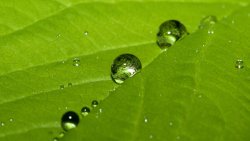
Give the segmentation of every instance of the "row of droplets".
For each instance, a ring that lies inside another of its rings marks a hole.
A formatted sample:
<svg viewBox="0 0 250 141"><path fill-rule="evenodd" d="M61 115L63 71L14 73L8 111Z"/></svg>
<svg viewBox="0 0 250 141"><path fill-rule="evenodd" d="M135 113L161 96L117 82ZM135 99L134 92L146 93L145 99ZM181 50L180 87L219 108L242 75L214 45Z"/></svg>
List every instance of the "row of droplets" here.
<svg viewBox="0 0 250 141"><path fill-rule="evenodd" d="M64 136L65 132L66 132L77 127L80 121L80 119L77 113L73 111L68 111L62 115L61 122L61 127L62 127L64 131L59 133L59 135L53 139L53 141L57 141ZM86 106L84 106L83 108L82 106L81 113L82 117L83 117L87 116L90 112L91 111L90 107ZM97 100L93 100L91 104L92 108L96 108L98 106L99 102Z"/></svg>
<svg viewBox="0 0 250 141"><path fill-rule="evenodd" d="M131 54L122 54L120 55L114 59L113 63L111 66L111 77L114 82L118 84L122 84L125 80L131 77L132 77L142 69L142 65L139 59L135 56ZM159 32L157 34L157 43L160 48L164 50L166 50L166 48L170 47L175 44L175 42L182 39L187 35L189 34L185 26L180 22L176 20L169 20L162 23L159 28ZM79 117L76 112L71 111L67 111L62 117L61 125L65 132L66 131L75 128L78 124L80 120ZM208 28L212 26L217 22L217 18L214 16L208 16L204 18L201 21L199 28L201 29ZM243 60L238 59L235 64L235 68L240 69L244 68L243 61ZM85 106L81 110L81 112L82 116L87 116L90 111L90 108ZM80 66L80 59L78 58L74 58L73 61L73 66L78 67ZM98 105L98 101L94 100L93 102L92 100L92 107L94 108ZM209 29L207 34L214 34L214 31ZM54 138L54 141L57 141L59 137L61 137L65 134L61 133L58 138ZM148 120L146 117L143 121L147 124ZM88 36L88 32L84 32L84 35ZM61 84L60 88L62 89L65 87ZM69 83L68 86L72 86L72 83ZM174 125L171 121L170 126Z"/></svg>

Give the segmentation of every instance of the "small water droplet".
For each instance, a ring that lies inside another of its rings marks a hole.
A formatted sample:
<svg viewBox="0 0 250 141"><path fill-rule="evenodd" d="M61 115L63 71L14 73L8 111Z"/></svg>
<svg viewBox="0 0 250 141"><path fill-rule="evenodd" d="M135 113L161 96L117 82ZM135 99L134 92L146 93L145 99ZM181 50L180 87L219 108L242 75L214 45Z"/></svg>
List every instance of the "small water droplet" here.
<svg viewBox="0 0 250 141"><path fill-rule="evenodd" d="M88 36L89 32L87 31L85 31L84 34L84 36Z"/></svg>
<svg viewBox="0 0 250 141"><path fill-rule="evenodd" d="M173 122L169 122L169 126L173 126Z"/></svg>
<svg viewBox="0 0 250 141"><path fill-rule="evenodd" d="M62 116L61 123L62 128L66 131L70 130L71 129L76 128L77 124L78 126L79 121L79 117L76 113L72 111L69 111L67 112Z"/></svg>
<svg viewBox="0 0 250 141"><path fill-rule="evenodd" d="M235 64L235 68L240 69L244 68L244 64L243 60L237 60Z"/></svg>
<svg viewBox="0 0 250 141"><path fill-rule="evenodd" d="M58 141L60 140L56 137L52 139L54 140L52 141Z"/></svg>
<svg viewBox="0 0 250 141"><path fill-rule="evenodd" d="M15 120L12 118L10 118L9 121L12 122Z"/></svg>
<svg viewBox="0 0 250 141"><path fill-rule="evenodd" d="M92 102L92 106L93 108L97 107L99 103L98 102L97 100L93 100Z"/></svg>
<svg viewBox="0 0 250 141"><path fill-rule="evenodd" d="M214 31L212 30L208 30L208 34L214 34Z"/></svg>
<svg viewBox="0 0 250 141"><path fill-rule="evenodd" d="M144 123L148 123L149 121L147 117L145 115L144 119Z"/></svg>
<svg viewBox="0 0 250 141"><path fill-rule="evenodd" d="M103 109L101 107L99 110L99 113L102 113L103 111Z"/></svg>
<svg viewBox="0 0 250 141"><path fill-rule="evenodd" d="M55 37L60 38L61 36L61 34L57 34L57 36Z"/></svg>
<svg viewBox="0 0 250 141"><path fill-rule="evenodd" d="M73 61L73 66L78 67L80 66L80 59L78 58L74 58Z"/></svg>
<svg viewBox="0 0 250 141"><path fill-rule="evenodd" d="M65 132L60 132L58 136L58 138L63 138L65 134Z"/></svg>
<svg viewBox="0 0 250 141"><path fill-rule="evenodd" d="M1 126L5 126L5 123L3 122L0 123Z"/></svg>
<svg viewBox="0 0 250 141"><path fill-rule="evenodd" d="M198 98L202 98L202 97L201 93L199 96L198 94Z"/></svg>
<svg viewBox="0 0 250 141"><path fill-rule="evenodd" d="M122 84L125 80L131 77L132 77L141 70L142 66L140 60L135 56L131 54L123 54L119 56L113 61L113 63L111 67L111 76L114 82L118 84Z"/></svg>
<svg viewBox="0 0 250 141"><path fill-rule="evenodd" d="M87 116L90 112L90 108L89 108L85 106L85 107L82 108L81 111L82 116Z"/></svg>
<svg viewBox="0 0 250 141"><path fill-rule="evenodd" d="M149 139L153 139L154 136L151 134L150 136L149 134Z"/></svg>
<svg viewBox="0 0 250 141"><path fill-rule="evenodd" d="M204 17L201 21L199 27L201 29L203 29L207 27L211 27L210 26L215 24L215 22L216 24L218 20L217 20L216 16L211 15Z"/></svg>
<svg viewBox="0 0 250 141"><path fill-rule="evenodd" d="M68 87L72 87L73 84L72 83L68 83Z"/></svg>
<svg viewBox="0 0 250 141"><path fill-rule="evenodd" d="M178 40L182 38L186 35L188 35L188 33L185 26L180 22L176 20L168 20L161 24L159 28L159 32L157 34L157 44L158 44L160 48L164 49L171 46Z"/></svg>
<svg viewBox="0 0 250 141"><path fill-rule="evenodd" d="M60 89L63 90L64 89L64 85L60 85Z"/></svg>
<svg viewBox="0 0 250 141"><path fill-rule="evenodd" d="M180 140L180 136L177 136L176 139L179 140Z"/></svg>

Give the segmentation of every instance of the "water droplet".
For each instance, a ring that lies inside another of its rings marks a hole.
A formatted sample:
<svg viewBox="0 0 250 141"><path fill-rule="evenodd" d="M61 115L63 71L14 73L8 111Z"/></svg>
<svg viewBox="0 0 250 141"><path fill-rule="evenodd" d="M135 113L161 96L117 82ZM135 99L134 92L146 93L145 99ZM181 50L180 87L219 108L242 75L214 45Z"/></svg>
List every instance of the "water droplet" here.
<svg viewBox="0 0 250 141"><path fill-rule="evenodd" d="M164 49L171 46L178 40L182 38L186 35L188 34L188 33L185 26L183 24L176 20L168 20L161 24L159 28L159 32L157 34L157 44L158 44L160 48Z"/></svg>
<svg viewBox="0 0 250 141"><path fill-rule="evenodd" d="M79 121L79 117L76 113L72 111L69 111L67 112L62 116L61 123L62 128L66 131L70 130L71 129L76 128L77 124L78 126Z"/></svg>
<svg viewBox="0 0 250 141"><path fill-rule="evenodd" d="M83 116L87 116L90 112L90 108L89 108L85 106L86 107L84 107L81 109L81 113Z"/></svg>
<svg viewBox="0 0 250 141"><path fill-rule="evenodd" d="M99 113L102 113L103 111L101 107L99 110Z"/></svg>
<svg viewBox="0 0 250 141"><path fill-rule="evenodd" d="M235 68L240 69L244 68L244 66L243 62L244 64L243 60L237 60L235 64Z"/></svg>
<svg viewBox="0 0 250 141"><path fill-rule="evenodd" d="M149 121L147 117L145 115L144 119L144 123L148 123Z"/></svg>
<svg viewBox="0 0 250 141"><path fill-rule="evenodd" d="M208 34L214 34L214 31L212 30L208 30Z"/></svg>
<svg viewBox="0 0 250 141"><path fill-rule="evenodd" d="M173 126L173 122L169 122L169 126Z"/></svg>
<svg viewBox="0 0 250 141"><path fill-rule="evenodd" d="M3 122L0 123L1 126L5 126L5 123Z"/></svg>
<svg viewBox="0 0 250 141"><path fill-rule="evenodd" d="M154 136L151 134L150 136L149 134L149 139L153 139Z"/></svg>
<svg viewBox="0 0 250 141"><path fill-rule="evenodd" d="M68 83L68 87L72 87L73 84L72 83Z"/></svg>
<svg viewBox="0 0 250 141"><path fill-rule="evenodd" d="M12 118L10 118L9 121L12 122L15 120Z"/></svg>
<svg viewBox="0 0 250 141"><path fill-rule="evenodd" d="M65 134L64 132L60 132L58 136L58 138L63 138Z"/></svg>
<svg viewBox="0 0 250 141"><path fill-rule="evenodd" d="M131 54L123 54L119 56L113 61L113 63L111 67L111 76L114 82L117 82L115 83L120 84L124 82L128 78L133 76L141 70L142 66L140 60L135 56Z"/></svg>
<svg viewBox="0 0 250 141"><path fill-rule="evenodd" d="M177 136L176 139L179 140L180 140L180 136Z"/></svg>
<svg viewBox="0 0 250 141"><path fill-rule="evenodd" d="M57 36L55 37L60 38L61 36L61 34L57 34Z"/></svg>
<svg viewBox="0 0 250 141"><path fill-rule="evenodd" d="M60 85L60 89L63 90L64 89L64 85Z"/></svg>
<svg viewBox="0 0 250 141"><path fill-rule="evenodd" d="M201 93L199 96L198 94L198 98L202 98L202 97Z"/></svg>
<svg viewBox="0 0 250 141"><path fill-rule="evenodd" d="M217 21L217 20L216 16L210 15L211 16L207 16L202 19L199 26L200 29L205 29L203 28L210 27L212 25L214 25Z"/></svg>
<svg viewBox="0 0 250 141"><path fill-rule="evenodd" d="M78 58L74 58L73 61L73 66L78 67L80 66L80 59Z"/></svg>
<svg viewBox="0 0 250 141"><path fill-rule="evenodd" d="M52 141L58 141L60 140L56 137L52 139L54 140Z"/></svg>
<svg viewBox="0 0 250 141"><path fill-rule="evenodd" d="M97 100L93 100L92 102L92 106L93 108L97 107L99 103L98 102Z"/></svg>
<svg viewBox="0 0 250 141"><path fill-rule="evenodd" d="M89 32L87 31L85 31L84 34L84 36L88 36Z"/></svg>

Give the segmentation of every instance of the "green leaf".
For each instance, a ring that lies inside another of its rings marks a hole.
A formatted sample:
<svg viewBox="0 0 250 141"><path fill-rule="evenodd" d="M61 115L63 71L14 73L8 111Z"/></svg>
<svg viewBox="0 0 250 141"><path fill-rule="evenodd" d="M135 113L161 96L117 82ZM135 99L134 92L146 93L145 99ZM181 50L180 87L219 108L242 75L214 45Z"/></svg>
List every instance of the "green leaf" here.
<svg viewBox="0 0 250 141"><path fill-rule="evenodd" d="M62 131L60 120L64 112L71 110L76 111L80 116L80 109L85 105L90 106L92 100L102 100L99 108L103 108L103 113L96 119L99 109L93 110L89 116L81 119L79 127L75 130L68 132L62 140L74 140L83 138L87 140L147 140L151 137L156 140L174 139L199 140L248 140L249 122L247 117L249 113L248 87L249 79L248 64L249 44L248 39L249 19L247 5L248 1L236 2L232 0L219 3L212 0L205 2L192 0L188 3L181 0L177 2L157 1L94 1L88 0L84 1L76 0L15 1L3 0L0 4L1 9L0 30L0 81L0 140L42 140L51 140ZM110 77L110 67L113 59L123 53L131 53L140 58L143 65L142 73L137 75L120 86L113 83ZM167 19L177 19L185 24L191 35L176 44L166 52L162 52L155 43L156 33L160 24ZM208 36L206 31L197 30L200 21L205 15L216 15L221 21L213 28L216 34ZM242 70L235 70L234 65L236 59L243 59L246 67ZM80 67L73 66L73 58L80 58ZM148 124L143 123L144 115L148 120ZM174 124L171 127L167 126L170 122ZM197 98L200 94L202 94L202 98ZM73 86L67 86L70 82ZM60 89L63 85L65 89ZM83 34L87 31L88 35Z"/></svg>

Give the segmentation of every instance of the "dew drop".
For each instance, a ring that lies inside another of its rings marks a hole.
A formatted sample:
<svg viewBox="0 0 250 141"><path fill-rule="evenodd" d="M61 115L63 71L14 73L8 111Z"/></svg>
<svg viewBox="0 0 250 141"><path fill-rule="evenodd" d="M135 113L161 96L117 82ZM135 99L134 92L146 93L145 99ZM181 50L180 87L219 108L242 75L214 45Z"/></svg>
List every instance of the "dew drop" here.
<svg viewBox="0 0 250 141"><path fill-rule="evenodd" d="M12 122L15 120L12 118L10 118L9 121Z"/></svg>
<svg viewBox="0 0 250 141"><path fill-rule="evenodd" d="M188 33L185 26L180 22L176 20L168 20L161 24L159 28L159 32L157 34L157 44L158 44L160 48L164 49L171 46L178 40L182 38L186 35L188 34Z"/></svg>
<svg viewBox="0 0 250 141"><path fill-rule="evenodd" d="M214 34L214 31L212 30L208 30L208 34Z"/></svg>
<svg viewBox="0 0 250 141"><path fill-rule="evenodd" d="M235 68L240 69L244 68L244 66L243 62L244 64L243 60L237 60L235 64Z"/></svg>
<svg viewBox="0 0 250 141"><path fill-rule="evenodd" d="M149 135L149 139L153 139L154 136L153 135Z"/></svg>
<svg viewBox="0 0 250 141"><path fill-rule="evenodd" d="M97 100L93 100L92 102L92 106L93 108L97 107L99 103L98 102Z"/></svg>
<svg viewBox="0 0 250 141"><path fill-rule="evenodd" d="M81 111L82 116L87 116L90 112L90 108L89 108L85 106L85 107L82 108Z"/></svg>
<svg viewBox="0 0 250 141"><path fill-rule="evenodd" d="M169 122L169 126L173 126L173 122Z"/></svg>
<svg viewBox="0 0 250 141"><path fill-rule="evenodd" d="M52 139L54 140L52 141L58 141L60 140L56 137Z"/></svg>
<svg viewBox="0 0 250 141"><path fill-rule="evenodd" d="M3 122L0 123L1 126L5 126L5 123Z"/></svg>
<svg viewBox="0 0 250 141"><path fill-rule="evenodd" d="M144 123L148 123L149 121L147 117L145 115L144 119Z"/></svg>
<svg viewBox="0 0 250 141"><path fill-rule="evenodd" d="M215 24L217 21L217 20L216 16L210 15L205 17L200 21L199 29L203 29L210 26Z"/></svg>
<svg viewBox="0 0 250 141"><path fill-rule="evenodd" d="M87 31L86 30L83 34L85 35L83 36L88 36L89 32Z"/></svg>
<svg viewBox="0 0 250 141"><path fill-rule="evenodd" d="M63 90L64 89L64 85L60 85L60 89Z"/></svg>
<svg viewBox="0 0 250 141"><path fill-rule="evenodd" d="M68 87L72 87L73 84L72 83L68 83Z"/></svg>
<svg viewBox="0 0 250 141"><path fill-rule="evenodd" d="M67 112L62 116L61 123L62 128L66 131L70 130L71 129L76 128L77 124L78 126L79 121L79 117L76 113L72 111L69 111Z"/></svg>
<svg viewBox="0 0 250 141"><path fill-rule="evenodd" d="M176 139L179 140L180 140L180 136L177 136Z"/></svg>
<svg viewBox="0 0 250 141"><path fill-rule="evenodd" d="M80 66L80 59L78 58L74 58L73 61L73 66L78 67Z"/></svg>
<svg viewBox="0 0 250 141"><path fill-rule="evenodd" d="M58 138L63 138L65 134L64 132L60 132L58 136Z"/></svg>
<svg viewBox="0 0 250 141"><path fill-rule="evenodd" d="M141 70L142 66L140 60L135 56L131 54L123 54L119 56L113 61L113 63L111 67L111 76L114 82L118 84L122 84L126 79L133 76Z"/></svg>

